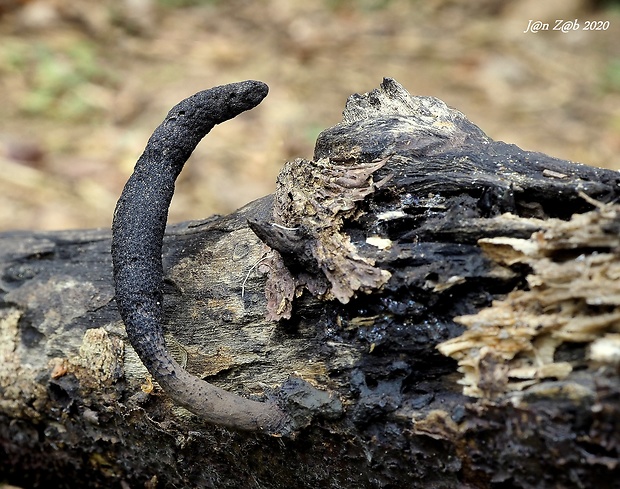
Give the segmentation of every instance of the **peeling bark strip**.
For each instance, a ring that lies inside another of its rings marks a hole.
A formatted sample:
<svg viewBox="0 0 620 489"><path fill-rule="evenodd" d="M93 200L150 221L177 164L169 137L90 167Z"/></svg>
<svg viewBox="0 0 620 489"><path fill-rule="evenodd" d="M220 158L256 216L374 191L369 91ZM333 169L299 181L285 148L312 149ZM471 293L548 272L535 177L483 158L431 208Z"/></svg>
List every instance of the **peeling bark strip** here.
<svg viewBox="0 0 620 489"><path fill-rule="evenodd" d="M258 105L268 93L268 88L263 82L246 81L213 88L196 94L181 102L171 110L162 124L155 130L123 191L116 208L113 223L112 253L117 303L126 328L129 341L150 373L173 399L208 422L243 430L261 430L270 433L279 433L288 430L289 417L274 403L252 401L218 388L188 373L171 357L166 348L162 327L163 307L163 280L162 247L168 211L174 190L174 184L185 163L199 142L214 126Z"/></svg>
<svg viewBox="0 0 620 489"><path fill-rule="evenodd" d="M389 158L372 162L338 162L323 158L315 162L299 159L288 163L278 176L274 207L273 221L263 222L252 220L248 223L259 237L276 252L267 263L271 271L266 286L268 317L274 320L291 317L293 300L305 288L312 294L325 300L336 299L345 305L357 291L369 293L385 284L391 275L388 271L374 267L374 260L361 256L346 234L339 232L344 220L353 218L359 214L358 205L368 196L389 181L389 176L374 184L372 174L384 166Z"/></svg>

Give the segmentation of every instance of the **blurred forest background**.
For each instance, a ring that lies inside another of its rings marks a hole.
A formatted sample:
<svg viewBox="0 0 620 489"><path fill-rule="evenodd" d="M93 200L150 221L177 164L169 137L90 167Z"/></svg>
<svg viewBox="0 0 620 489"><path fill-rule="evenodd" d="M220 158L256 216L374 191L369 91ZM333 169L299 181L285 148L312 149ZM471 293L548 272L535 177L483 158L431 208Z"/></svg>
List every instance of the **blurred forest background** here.
<svg viewBox="0 0 620 489"><path fill-rule="evenodd" d="M286 161L298 157L312 158L314 140L320 131L339 122L346 99L351 93L368 91L378 86L384 76L394 77L414 95L432 95L459 109L493 138L566 159L609 168L620 168L620 10L618 2L585 0L319 0L310 2L305 0L0 0L0 230L109 227L115 202L151 132L175 103L201 89L250 78L267 82L272 90L261 106L217 128L200 145L179 180L169 219L173 222L229 212L251 200L272 192L278 171ZM567 33L552 31L523 33L531 19L554 24L556 19L578 20L581 28ZM584 31L584 22L591 20L610 21L607 30Z"/></svg>

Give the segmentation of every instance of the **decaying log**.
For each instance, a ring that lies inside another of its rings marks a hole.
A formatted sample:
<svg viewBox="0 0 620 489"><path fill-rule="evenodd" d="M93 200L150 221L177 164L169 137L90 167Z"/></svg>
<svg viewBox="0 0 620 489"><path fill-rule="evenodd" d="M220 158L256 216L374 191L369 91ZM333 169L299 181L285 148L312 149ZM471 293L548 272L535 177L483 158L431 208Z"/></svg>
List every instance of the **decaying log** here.
<svg viewBox="0 0 620 489"><path fill-rule="evenodd" d="M393 80L387 78L377 90L348 98L342 122L319 135L313 161L296 160L285 165L275 192L229 215L169 226L164 243L165 309L168 347L187 370L224 389L258 401L292 391L300 410L313 415L310 423L287 438L210 426L170 400L151 379L128 342L115 304L108 230L0 234L0 474L4 480L27 487L409 487L454 488L620 487L620 381L620 259L620 173L567 162L490 139L459 112L430 97L412 97ZM302 380L313 384L314 391L294 390Z"/></svg>

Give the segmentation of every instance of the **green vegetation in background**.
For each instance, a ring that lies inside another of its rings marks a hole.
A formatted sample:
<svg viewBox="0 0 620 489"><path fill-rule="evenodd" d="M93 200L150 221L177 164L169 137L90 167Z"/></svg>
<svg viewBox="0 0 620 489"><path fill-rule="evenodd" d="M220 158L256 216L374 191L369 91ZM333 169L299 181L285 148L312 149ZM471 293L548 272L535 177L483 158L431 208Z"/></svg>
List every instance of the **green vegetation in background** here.
<svg viewBox="0 0 620 489"><path fill-rule="evenodd" d="M387 7L393 0L322 0L325 7L333 10L344 9L367 11L378 10ZM217 5L225 2L221 0L157 0L158 4L166 8L177 8L192 7L206 5Z"/></svg>
<svg viewBox="0 0 620 489"><path fill-rule="evenodd" d="M603 90L606 92L620 92L620 58L616 58L611 60L608 64L603 76Z"/></svg>
<svg viewBox="0 0 620 489"><path fill-rule="evenodd" d="M219 0L157 0L158 4L163 7L170 8L176 8L191 7L205 5L216 5L222 2Z"/></svg>
<svg viewBox="0 0 620 489"><path fill-rule="evenodd" d="M95 47L89 42L82 40L73 43L64 49L55 48L43 42L13 39L0 45L0 73L4 72L21 75L25 91L18 95L17 105L25 114L62 119L79 120L96 112L97 104L89 101L88 88L98 84L108 82L110 78L101 67Z"/></svg>
<svg viewBox="0 0 620 489"><path fill-rule="evenodd" d="M389 6L392 0L324 0L325 6L333 10L339 10L344 9L351 10L370 11L383 9Z"/></svg>

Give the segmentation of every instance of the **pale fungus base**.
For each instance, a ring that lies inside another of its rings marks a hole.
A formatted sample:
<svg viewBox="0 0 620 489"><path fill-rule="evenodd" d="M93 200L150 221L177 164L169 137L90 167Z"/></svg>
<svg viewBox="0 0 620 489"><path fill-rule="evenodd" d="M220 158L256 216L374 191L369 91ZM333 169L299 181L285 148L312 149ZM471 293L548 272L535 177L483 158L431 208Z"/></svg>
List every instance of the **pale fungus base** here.
<svg viewBox="0 0 620 489"><path fill-rule="evenodd" d="M516 290L474 315L457 317L456 321L468 328L463 334L438 345L439 352L458 360L464 394L476 397L493 398L503 394L519 391L547 379L565 379L579 366L598 367L606 365L616 367L620 362L620 236L620 205L599 206L593 211L572 217L570 221L551 219L545 222L543 230L535 233L528 239L489 238L480 240L479 244L490 258L506 267L521 264L531 267L526 290ZM565 343L585 346L585 355L558 360L557 350Z"/></svg>

